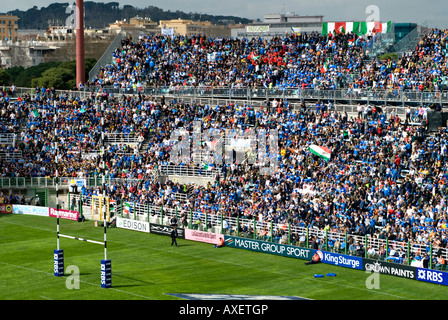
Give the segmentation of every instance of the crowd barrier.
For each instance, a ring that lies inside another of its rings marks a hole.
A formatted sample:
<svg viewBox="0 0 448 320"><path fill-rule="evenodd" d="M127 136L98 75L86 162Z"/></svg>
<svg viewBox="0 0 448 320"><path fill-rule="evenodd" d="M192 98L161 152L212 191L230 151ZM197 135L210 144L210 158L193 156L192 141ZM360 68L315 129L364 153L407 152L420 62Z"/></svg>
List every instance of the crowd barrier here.
<svg viewBox="0 0 448 320"><path fill-rule="evenodd" d="M143 94L158 97L163 97L172 98L177 100L192 99L197 100L206 98L212 101L224 100L229 101L242 100L249 104L260 102L269 99L282 99L285 101L318 101L354 105L358 103L364 104L381 105L393 105L399 109L403 108L407 105L413 106L428 105L438 105L442 106L448 104L448 91L444 90L434 91L419 91L396 89L360 89L344 88L329 90L306 88L254 88L244 87L240 88L222 87L190 87L186 86L158 87L137 87L117 88L109 86L92 86L79 90L55 90L56 94L68 98L80 98L84 99L89 98L99 92L107 92L110 96L133 95ZM18 87L16 97L25 94L34 96L36 93L34 88L28 88Z"/></svg>

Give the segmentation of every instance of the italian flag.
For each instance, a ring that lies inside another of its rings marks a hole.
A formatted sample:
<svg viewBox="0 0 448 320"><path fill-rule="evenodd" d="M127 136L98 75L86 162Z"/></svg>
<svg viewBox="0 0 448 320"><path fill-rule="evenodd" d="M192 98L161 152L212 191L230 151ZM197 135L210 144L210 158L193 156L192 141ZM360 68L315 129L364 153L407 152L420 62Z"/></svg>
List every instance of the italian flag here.
<svg viewBox="0 0 448 320"><path fill-rule="evenodd" d="M331 151L327 147L323 147L315 145L311 145L308 150L312 153L326 160L326 161L330 160L331 156Z"/></svg>
<svg viewBox="0 0 448 320"><path fill-rule="evenodd" d="M328 70L328 66L327 62L324 62L323 66L321 68L321 73L326 73Z"/></svg>
<svg viewBox="0 0 448 320"><path fill-rule="evenodd" d="M367 22L367 29L368 31L372 31L374 33L390 33L391 31L391 22L383 23L376 21L372 21L374 22Z"/></svg>
<svg viewBox="0 0 448 320"><path fill-rule="evenodd" d="M349 138L351 135L352 137L353 131L349 129L347 129L343 131L343 135L344 139Z"/></svg>
<svg viewBox="0 0 448 320"><path fill-rule="evenodd" d="M126 202L124 205L123 210L123 214L127 215L131 214L132 210L132 203Z"/></svg>
<svg viewBox="0 0 448 320"><path fill-rule="evenodd" d="M371 31L378 33L390 33L392 24L391 21L383 23L376 21L370 22L324 22L322 25L322 35L333 34L345 33L349 33L353 32L354 34L361 35L366 34Z"/></svg>

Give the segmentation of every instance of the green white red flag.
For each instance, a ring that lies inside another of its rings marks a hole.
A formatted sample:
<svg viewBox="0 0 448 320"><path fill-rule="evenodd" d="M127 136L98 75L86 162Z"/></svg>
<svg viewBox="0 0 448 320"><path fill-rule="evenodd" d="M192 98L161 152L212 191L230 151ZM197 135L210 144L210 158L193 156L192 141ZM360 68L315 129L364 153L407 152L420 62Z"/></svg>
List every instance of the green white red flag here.
<svg viewBox="0 0 448 320"><path fill-rule="evenodd" d="M324 62L321 68L321 73L326 73L328 70L328 63L326 62Z"/></svg>
<svg viewBox="0 0 448 320"><path fill-rule="evenodd" d="M390 21L384 23L377 21L366 22L362 21L355 22L349 21L347 22L326 22L322 23L322 34L325 35L329 34L352 33L359 35L366 34L370 32L377 33L390 33L392 30L392 22Z"/></svg>
<svg viewBox="0 0 448 320"><path fill-rule="evenodd" d="M310 145L308 150L312 153L328 161L331 159L331 151L329 148L315 145Z"/></svg>

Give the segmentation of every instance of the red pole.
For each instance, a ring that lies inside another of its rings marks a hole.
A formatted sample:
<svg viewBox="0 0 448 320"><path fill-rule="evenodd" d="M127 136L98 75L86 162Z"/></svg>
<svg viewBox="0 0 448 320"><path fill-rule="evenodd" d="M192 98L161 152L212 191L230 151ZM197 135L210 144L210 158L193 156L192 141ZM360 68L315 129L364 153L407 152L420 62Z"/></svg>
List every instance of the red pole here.
<svg viewBox="0 0 448 320"><path fill-rule="evenodd" d="M79 89L79 83L84 85L85 81L85 61L84 38L84 7L83 0L76 0L76 81L77 81L76 85Z"/></svg>

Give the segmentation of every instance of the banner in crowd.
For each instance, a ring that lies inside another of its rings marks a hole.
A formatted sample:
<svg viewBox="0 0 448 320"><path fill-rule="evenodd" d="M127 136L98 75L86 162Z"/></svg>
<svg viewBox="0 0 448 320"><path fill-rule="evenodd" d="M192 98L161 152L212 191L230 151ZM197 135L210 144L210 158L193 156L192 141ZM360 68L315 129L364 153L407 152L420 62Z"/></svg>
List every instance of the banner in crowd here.
<svg viewBox="0 0 448 320"><path fill-rule="evenodd" d="M175 33L174 28L162 28L161 30L161 34L165 36L175 37Z"/></svg>
<svg viewBox="0 0 448 320"><path fill-rule="evenodd" d="M216 52L210 52L212 53L207 53L207 61L210 62L214 62L216 59Z"/></svg>
<svg viewBox="0 0 448 320"><path fill-rule="evenodd" d="M306 260L310 260L312 256L312 249L301 248L295 246L275 243L267 242L262 241L253 239L242 238L225 235L225 246L230 247L250 250L253 251L266 253L301 259Z"/></svg>
<svg viewBox="0 0 448 320"><path fill-rule="evenodd" d="M294 34L299 35L301 34L301 28L299 27L291 27L291 30Z"/></svg>
<svg viewBox="0 0 448 320"><path fill-rule="evenodd" d="M327 161L329 161L331 158L331 150L328 148L323 146L311 145L308 148L311 153L320 157Z"/></svg>
<svg viewBox="0 0 448 320"><path fill-rule="evenodd" d="M80 189L81 191L82 187L87 186L87 182L85 178L72 178L68 180L68 183L71 188L72 187L76 185L78 188L79 191Z"/></svg>
<svg viewBox="0 0 448 320"><path fill-rule="evenodd" d="M150 226L149 222L134 220L117 217L116 224L117 227L120 228L136 231L144 232L149 233L150 231Z"/></svg>
<svg viewBox="0 0 448 320"><path fill-rule="evenodd" d="M214 244L218 244L220 238L224 239L224 235L222 234L218 234L210 232L194 230L190 229L185 229L185 239L190 240Z"/></svg>
<svg viewBox="0 0 448 320"><path fill-rule="evenodd" d="M0 205L0 213L13 213L13 205L9 204L4 204Z"/></svg>
<svg viewBox="0 0 448 320"><path fill-rule="evenodd" d="M358 35L362 35L370 33L391 33L392 25L391 21L384 23L378 21L374 21L368 22L362 21L364 22L326 22L322 23L322 35L332 34L347 33L353 33Z"/></svg>
<svg viewBox="0 0 448 320"><path fill-rule="evenodd" d="M59 211L59 218L68 220L77 221L78 221L79 216L79 212L77 211L68 210L62 209L57 210L56 208L49 208L49 216L52 217L57 217L58 212L56 211Z"/></svg>

